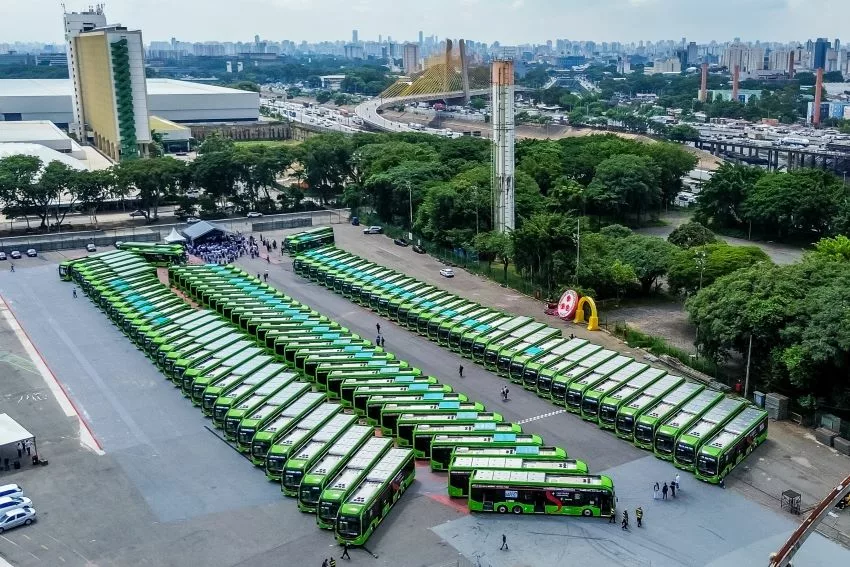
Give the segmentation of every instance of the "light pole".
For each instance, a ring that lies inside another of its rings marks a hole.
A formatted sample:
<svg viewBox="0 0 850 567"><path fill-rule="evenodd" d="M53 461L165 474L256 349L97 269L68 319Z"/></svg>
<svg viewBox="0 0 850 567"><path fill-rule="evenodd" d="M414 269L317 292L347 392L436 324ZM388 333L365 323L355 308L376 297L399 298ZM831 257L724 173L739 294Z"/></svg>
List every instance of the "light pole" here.
<svg viewBox="0 0 850 567"><path fill-rule="evenodd" d="M581 216L577 220L577 231L575 235L576 249L576 259L575 280L577 286L578 284L578 276L580 260L580 228Z"/></svg>
<svg viewBox="0 0 850 567"><path fill-rule="evenodd" d="M475 208L476 224L476 237L479 233L479 210L478 193L478 189L479 189L477 185L473 185L472 188L473 192L473 196Z"/></svg>
<svg viewBox="0 0 850 567"><path fill-rule="evenodd" d="M707 255L705 251L700 251L695 254L695 259L700 270L699 289L701 292L703 280L703 277Z"/></svg>
<svg viewBox="0 0 850 567"><path fill-rule="evenodd" d="M409 213L410 217L409 226L409 232L408 236L411 241L412 239L413 216L412 197L412 187L409 179L406 183L408 189L409 195Z"/></svg>

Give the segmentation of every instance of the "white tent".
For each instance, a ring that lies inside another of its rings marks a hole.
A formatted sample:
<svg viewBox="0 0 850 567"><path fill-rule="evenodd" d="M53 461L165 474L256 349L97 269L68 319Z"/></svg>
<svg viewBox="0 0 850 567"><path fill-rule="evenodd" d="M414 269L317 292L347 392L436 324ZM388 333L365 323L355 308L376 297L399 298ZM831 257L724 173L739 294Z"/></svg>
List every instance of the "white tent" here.
<svg viewBox="0 0 850 567"><path fill-rule="evenodd" d="M173 227L169 235L164 238L165 242L170 244L175 243L182 243L186 241L186 238L181 235L177 232Z"/></svg>

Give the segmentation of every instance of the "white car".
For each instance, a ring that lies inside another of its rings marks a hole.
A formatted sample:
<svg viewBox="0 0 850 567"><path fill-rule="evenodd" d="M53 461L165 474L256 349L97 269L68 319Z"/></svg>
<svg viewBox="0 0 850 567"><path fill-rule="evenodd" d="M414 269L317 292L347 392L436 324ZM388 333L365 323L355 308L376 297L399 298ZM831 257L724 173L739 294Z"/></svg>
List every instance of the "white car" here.
<svg viewBox="0 0 850 567"><path fill-rule="evenodd" d="M36 249L32 248L28 249L27 248L26 255L29 257L37 257L37 253Z"/></svg>
<svg viewBox="0 0 850 567"><path fill-rule="evenodd" d="M86 245L86 248L87 252L96 252L97 250L95 244L91 243L90 243Z"/></svg>
<svg viewBox="0 0 850 567"><path fill-rule="evenodd" d="M0 486L0 498L7 497L19 497L23 496L23 489L19 485L15 484L8 484Z"/></svg>
<svg viewBox="0 0 850 567"><path fill-rule="evenodd" d="M186 223L189 224L194 224L200 221L201 220L195 217L189 217L186 219Z"/></svg>
<svg viewBox="0 0 850 567"><path fill-rule="evenodd" d="M253 218L262 217L263 215L262 213L254 211L250 211L252 212L248 212L246 216L249 218Z"/></svg>
<svg viewBox="0 0 850 567"><path fill-rule="evenodd" d="M370 226L363 229L363 233L366 234L381 234L383 231L382 227L373 225L374 226Z"/></svg>
<svg viewBox="0 0 850 567"><path fill-rule="evenodd" d="M440 275L447 278L451 278L455 276L453 269L451 268L444 268L439 271Z"/></svg>
<svg viewBox="0 0 850 567"><path fill-rule="evenodd" d="M32 501L28 498L23 496L16 496L14 497L6 497L0 498L0 513L32 505Z"/></svg>
<svg viewBox="0 0 850 567"><path fill-rule="evenodd" d="M7 530L22 525L30 525L36 520L36 512L30 505L16 510L11 510L6 512L0 516L0 534L4 533Z"/></svg>

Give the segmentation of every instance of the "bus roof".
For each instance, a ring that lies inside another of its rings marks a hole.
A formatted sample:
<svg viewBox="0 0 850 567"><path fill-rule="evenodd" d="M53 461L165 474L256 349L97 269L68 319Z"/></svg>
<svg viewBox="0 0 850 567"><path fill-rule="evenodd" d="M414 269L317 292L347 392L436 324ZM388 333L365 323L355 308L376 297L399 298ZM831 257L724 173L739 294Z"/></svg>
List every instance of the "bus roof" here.
<svg viewBox="0 0 850 567"><path fill-rule="evenodd" d="M668 394L661 400L650 408L644 415L648 417L657 418L661 418L676 407L692 396L700 392L704 389L703 385L691 382L685 382Z"/></svg>
<svg viewBox="0 0 850 567"><path fill-rule="evenodd" d="M348 430L338 442L334 444L326 455L312 467L309 474L318 475L326 475L338 465L342 458L359 442L360 436L355 437L355 428L364 428L374 430L370 427L357 425ZM373 437L360 447L348 462L347 466L351 466L356 462L361 463L364 468L374 461L376 457L384 452L394 442L390 437Z"/></svg>
<svg viewBox="0 0 850 567"><path fill-rule="evenodd" d="M472 482L492 483L539 484L568 487L584 487L613 488L613 484L610 478L603 476L573 476L531 471L514 471L488 470L487 469L475 471L471 478Z"/></svg>
<svg viewBox="0 0 850 567"><path fill-rule="evenodd" d="M275 433L280 429L285 426L295 417L303 413L316 404L324 399L324 394L316 392L307 392L283 410L273 421L262 428L263 432ZM256 417L257 411L248 418L251 419L263 419ZM320 404L321 408L325 404ZM335 410L340 409L336 406ZM322 410L326 412L331 410Z"/></svg>
<svg viewBox="0 0 850 567"><path fill-rule="evenodd" d="M412 451L408 449L393 448L383 456L370 472L369 471L362 483L352 494L347 500L345 504L365 505L377 496L381 488L392 479L399 467L406 461L413 457Z"/></svg>
<svg viewBox="0 0 850 567"><path fill-rule="evenodd" d="M616 372L621 368L630 363L633 359L622 355L618 355L596 367L588 368L586 373L579 378L573 385L586 385L606 377L611 374ZM582 373L568 372L564 375L577 376Z"/></svg>
<svg viewBox="0 0 850 567"><path fill-rule="evenodd" d="M714 390L706 389L679 409L677 413L669 418L664 424L674 427L680 427L715 403L722 394Z"/></svg>
<svg viewBox="0 0 850 567"><path fill-rule="evenodd" d="M530 458L522 456L482 456L470 457L462 456L453 458L450 466L451 470L464 469L470 469L474 470L485 469L520 470L535 470L544 469L548 471L560 470L569 471L587 471L587 465L580 461L566 459L562 461L545 460Z"/></svg>
<svg viewBox="0 0 850 567"><path fill-rule="evenodd" d="M704 445L703 447L723 450L731 445L738 438L767 417L767 412L759 408L753 406L749 406L740 413Z"/></svg>
<svg viewBox="0 0 850 567"><path fill-rule="evenodd" d="M615 351L607 350L596 344L589 343L567 354L559 361L552 364L546 370L556 375L562 373L569 376L576 375L589 368L596 366L617 355ZM577 372L563 372L571 368L575 368Z"/></svg>
<svg viewBox="0 0 850 567"><path fill-rule="evenodd" d="M702 438L711 431L718 424L728 419L739 412L746 403L743 399L726 398L714 406L689 428L685 435L698 438Z"/></svg>

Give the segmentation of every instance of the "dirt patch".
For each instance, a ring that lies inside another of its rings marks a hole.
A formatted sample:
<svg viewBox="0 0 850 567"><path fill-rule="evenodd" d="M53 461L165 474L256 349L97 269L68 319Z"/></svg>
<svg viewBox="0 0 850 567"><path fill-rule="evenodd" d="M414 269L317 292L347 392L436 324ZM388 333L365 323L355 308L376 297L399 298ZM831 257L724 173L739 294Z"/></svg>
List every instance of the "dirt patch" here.
<svg viewBox="0 0 850 567"><path fill-rule="evenodd" d="M677 301L662 301L632 302L617 308L605 311L600 318L600 324L606 324L612 329L616 323L624 323L644 333L665 339L670 345L691 353L697 352L694 343L696 336L696 328L688 320L683 304Z"/></svg>

